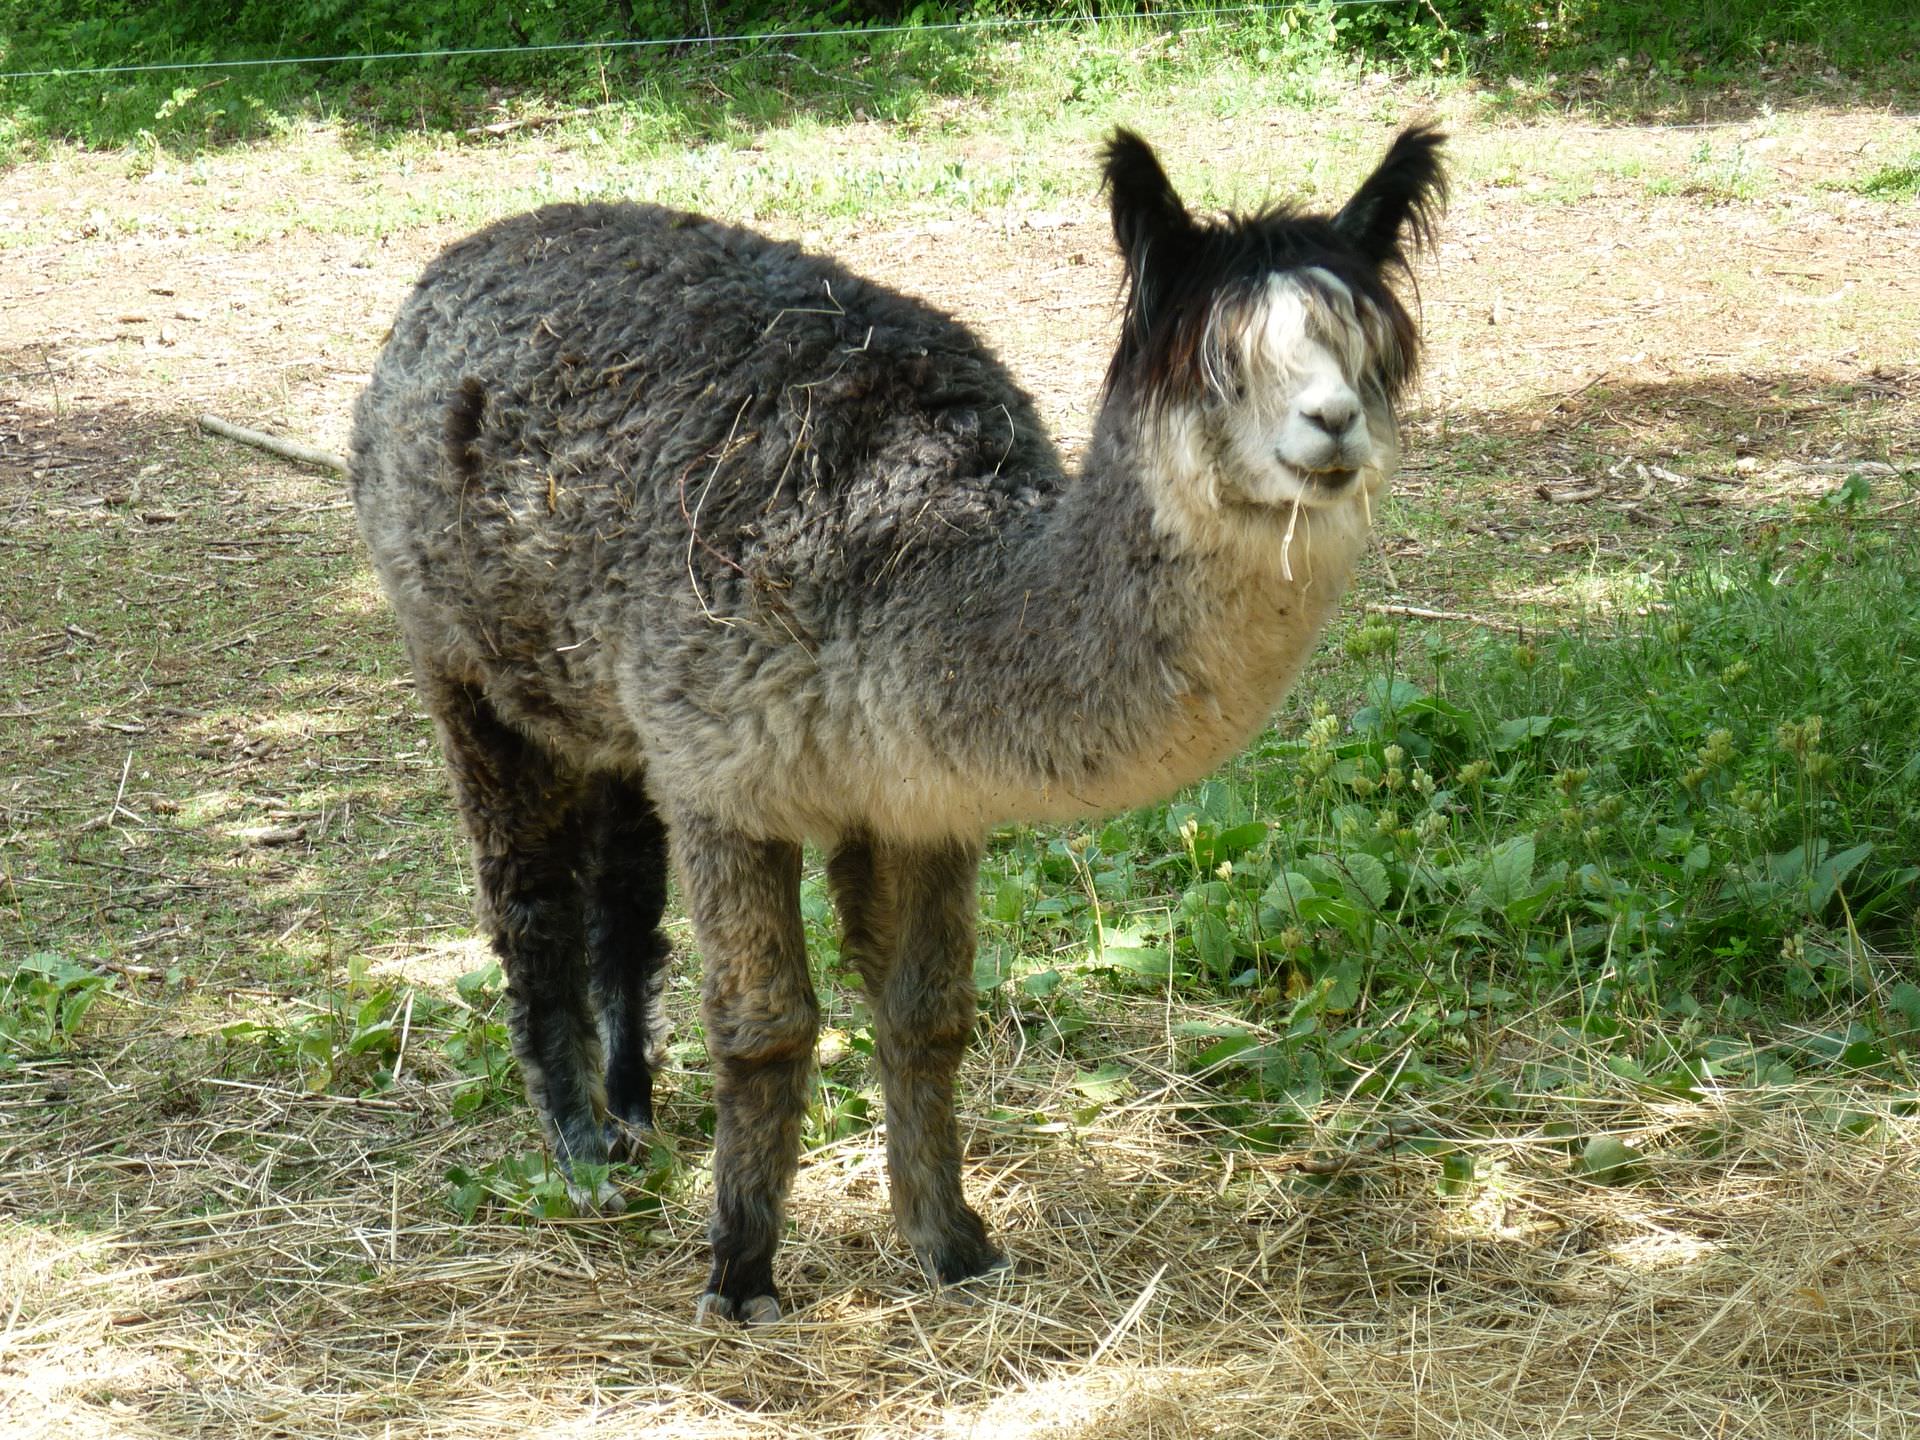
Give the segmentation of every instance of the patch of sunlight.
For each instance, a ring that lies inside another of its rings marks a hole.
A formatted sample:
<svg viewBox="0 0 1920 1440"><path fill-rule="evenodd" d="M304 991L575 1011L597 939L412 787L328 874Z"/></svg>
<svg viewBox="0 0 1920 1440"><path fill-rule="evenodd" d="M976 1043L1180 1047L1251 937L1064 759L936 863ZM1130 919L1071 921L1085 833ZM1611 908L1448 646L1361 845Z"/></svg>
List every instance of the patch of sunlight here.
<svg viewBox="0 0 1920 1440"><path fill-rule="evenodd" d="M494 957L484 938L476 934L465 934L434 940L409 939L384 945L368 962L367 973L372 978L397 978L412 984L442 988L451 993L458 978L494 962Z"/></svg>
<svg viewBox="0 0 1920 1440"><path fill-rule="evenodd" d="M1669 1232L1631 1237L1607 1249L1604 1253L1630 1268L1646 1271L1662 1270L1694 1264L1722 1252L1724 1247L1718 1242L1687 1234Z"/></svg>
<svg viewBox="0 0 1920 1440"><path fill-rule="evenodd" d="M336 613L354 616L384 614L388 608L388 602L376 575L370 566L363 563L350 578L344 580L333 589L334 607Z"/></svg>
<svg viewBox="0 0 1920 1440"><path fill-rule="evenodd" d="M10 1436L59 1436L69 1440L133 1434L145 1397L180 1380L173 1365L139 1343L149 1317L160 1307L167 1284L155 1265L126 1261L120 1246L107 1237L56 1224L0 1221L0 1293L10 1317L0 1332L0 1429Z"/></svg>
<svg viewBox="0 0 1920 1440"><path fill-rule="evenodd" d="M946 1411L939 1433L957 1440L1104 1440L1121 1428L1153 1433L1163 1425L1167 1434L1188 1433L1189 1411L1207 1387L1200 1371L1122 1363L1106 1363L1002 1392L982 1406L955 1406Z"/></svg>
<svg viewBox="0 0 1920 1440"><path fill-rule="evenodd" d="M1562 616L1577 615L1603 616L1638 609L1651 603L1658 596L1664 577L1643 568L1600 569L1590 565L1587 569L1561 576L1543 584L1526 585L1512 588L1495 587L1503 606L1519 608L1534 607Z"/></svg>
<svg viewBox="0 0 1920 1440"><path fill-rule="evenodd" d="M179 732L190 741L204 745L224 742L236 752L236 758L248 758L248 749L276 742L360 736L367 728L364 716L353 708L335 704L312 710L288 707L267 711L236 709L209 710L194 717ZM418 752L419 740L405 736L393 755L382 758L408 759ZM331 688L319 690L328 699L336 698Z"/></svg>
<svg viewBox="0 0 1920 1440"><path fill-rule="evenodd" d="M1511 1242L1537 1243L1560 1229L1558 1218L1524 1202L1531 1185L1523 1174L1517 1174L1507 1161L1495 1160L1477 1165L1475 1187L1470 1201L1456 1213L1456 1220L1447 1228L1464 1239L1479 1238Z"/></svg>
<svg viewBox="0 0 1920 1440"><path fill-rule="evenodd" d="M248 803L242 796L232 790L212 789L198 792L182 802L178 814L181 825L195 828L205 827L224 818Z"/></svg>

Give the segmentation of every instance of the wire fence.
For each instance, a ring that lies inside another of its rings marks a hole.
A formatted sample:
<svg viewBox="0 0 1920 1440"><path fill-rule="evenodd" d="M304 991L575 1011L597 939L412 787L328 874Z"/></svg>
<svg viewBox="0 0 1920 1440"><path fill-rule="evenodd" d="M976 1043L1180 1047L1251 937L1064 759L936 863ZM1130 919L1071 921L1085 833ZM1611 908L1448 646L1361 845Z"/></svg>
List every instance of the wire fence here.
<svg viewBox="0 0 1920 1440"><path fill-rule="evenodd" d="M899 35L1057 28L1096 21L1104 22L1210 20L1234 15L1325 12L1417 3L1411 0L1296 0L1292 3L1258 3L1093 15L1082 13L1042 16L1009 16L938 22L745 32L723 35L591 40L505 46L379 51L335 54L176 61L0 72L0 81L110 76L165 72L249 69L395 61L414 61L607 51L634 51L669 48L734 46Z"/></svg>

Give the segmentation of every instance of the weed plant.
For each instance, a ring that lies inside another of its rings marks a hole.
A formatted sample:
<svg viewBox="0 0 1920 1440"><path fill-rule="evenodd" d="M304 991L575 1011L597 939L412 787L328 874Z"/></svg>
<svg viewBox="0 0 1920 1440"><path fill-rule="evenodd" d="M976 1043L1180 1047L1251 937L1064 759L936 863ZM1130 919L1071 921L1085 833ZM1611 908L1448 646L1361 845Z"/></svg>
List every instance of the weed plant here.
<svg viewBox="0 0 1920 1440"><path fill-rule="evenodd" d="M1902 161L1882 166L1856 184L1859 193L1880 200L1895 201L1920 199L1920 152L1916 152Z"/></svg>
<svg viewBox="0 0 1920 1440"><path fill-rule="evenodd" d="M994 1004L1073 1043L1102 994L1144 989L1213 1003L1210 1017L1187 1022L1192 1070L1217 1077L1228 1102L1210 1118L1248 1143L1283 1144L1322 1102L1474 1085L1489 1044L1518 1015L1548 1016L1650 1082L1689 1093L1720 1078L1784 1082L1812 1066L1888 1067L1901 1076L1920 1030L1920 991L1890 954L1911 956L1920 937L1920 551L1838 510L1789 543L1776 532L1751 550L1703 554L1639 616L1592 620L1569 633L1444 645L1371 623L1345 637L1363 699L1346 714L1321 704L1299 738L1270 738L1251 761L1173 805L1070 836L1021 835L1000 849L985 898L990 925L977 979ZM1798 1028L1792 1042L1754 1042L1762 1018Z"/></svg>

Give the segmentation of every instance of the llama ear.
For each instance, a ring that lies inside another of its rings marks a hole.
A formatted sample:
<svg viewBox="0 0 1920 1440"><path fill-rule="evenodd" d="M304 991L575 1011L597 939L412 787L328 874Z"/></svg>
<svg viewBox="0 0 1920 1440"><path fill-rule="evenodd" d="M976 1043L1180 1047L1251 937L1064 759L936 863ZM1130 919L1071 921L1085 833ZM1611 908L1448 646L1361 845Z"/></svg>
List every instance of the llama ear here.
<svg viewBox="0 0 1920 1440"><path fill-rule="evenodd" d="M1410 248L1430 247L1435 224L1449 189L1440 156L1446 136L1432 125L1418 124L1401 131L1381 162L1334 218L1332 226L1377 266L1406 266Z"/></svg>
<svg viewBox="0 0 1920 1440"><path fill-rule="evenodd" d="M1139 288L1149 262L1158 270L1169 256L1184 249L1193 232L1193 223L1147 141L1125 128L1116 129L1103 150L1105 188L1109 189L1114 236L1126 263L1130 280Z"/></svg>

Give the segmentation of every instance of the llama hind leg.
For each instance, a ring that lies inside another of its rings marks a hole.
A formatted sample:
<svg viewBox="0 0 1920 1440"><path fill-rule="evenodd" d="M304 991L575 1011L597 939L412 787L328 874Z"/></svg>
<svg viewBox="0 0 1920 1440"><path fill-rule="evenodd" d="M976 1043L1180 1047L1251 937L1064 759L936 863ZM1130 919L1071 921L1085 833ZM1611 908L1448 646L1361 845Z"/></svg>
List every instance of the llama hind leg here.
<svg viewBox="0 0 1920 1440"><path fill-rule="evenodd" d="M930 1279L946 1285L1007 1267L979 1216L965 1202L961 1183L960 1146L953 1102L954 1078L976 1014L972 975L979 852L975 846L879 847L860 841L841 848L829 861L829 881L842 916L844 951L863 978L876 1029L877 1050L886 1106L890 1192L897 1223Z"/></svg>
<svg viewBox="0 0 1920 1440"><path fill-rule="evenodd" d="M461 814L471 842L481 917L506 976L510 1038L527 1093L554 1156L571 1177L578 1166L605 1164L608 1158L602 1123L605 1107L601 1047L588 997L579 860L581 856L580 784L537 747L502 722L478 688L424 677L421 688L441 734ZM604 1182L591 1192L569 1185L576 1202L618 1209L618 1194Z"/></svg>
<svg viewBox="0 0 1920 1440"><path fill-rule="evenodd" d="M614 1159L629 1159L645 1152L645 1133L653 1128L652 1083L663 1056L667 1027L662 1000L671 946L659 927L666 903L667 840L664 825L643 789L627 780L608 779L598 784L590 800L591 859L585 880L586 938L592 993L605 1059L607 1145Z"/></svg>
<svg viewBox="0 0 1920 1440"><path fill-rule="evenodd" d="M715 1208L710 1230L713 1264L698 1314L758 1323L779 1319L780 1311L771 1266L782 1228L784 1202L797 1168L801 1129L819 1022L819 1007L807 961L799 905L801 849L792 843L755 840L708 821L675 816L671 828L672 848L703 960L703 1016L713 1073L716 1120L714 1159Z"/></svg>

